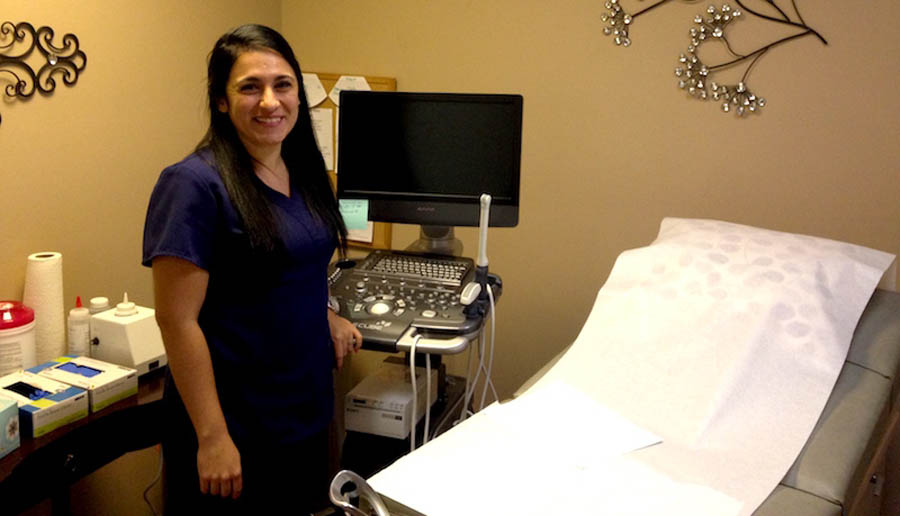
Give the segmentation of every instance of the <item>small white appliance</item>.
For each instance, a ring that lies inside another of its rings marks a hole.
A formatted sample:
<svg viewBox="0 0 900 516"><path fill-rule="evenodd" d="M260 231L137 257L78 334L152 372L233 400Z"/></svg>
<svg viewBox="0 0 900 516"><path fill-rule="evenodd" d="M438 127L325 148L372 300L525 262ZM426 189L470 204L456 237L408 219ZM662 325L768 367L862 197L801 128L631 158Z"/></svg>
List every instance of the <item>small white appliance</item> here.
<svg viewBox="0 0 900 516"><path fill-rule="evenodd" d="M118 304L115 308L91 315L91 357L104 361L136 369L140 376L167 364L167 359L160 331L155 319L155 313L153 309L136 305L128 300L126 292L123 302Z"/></svg>

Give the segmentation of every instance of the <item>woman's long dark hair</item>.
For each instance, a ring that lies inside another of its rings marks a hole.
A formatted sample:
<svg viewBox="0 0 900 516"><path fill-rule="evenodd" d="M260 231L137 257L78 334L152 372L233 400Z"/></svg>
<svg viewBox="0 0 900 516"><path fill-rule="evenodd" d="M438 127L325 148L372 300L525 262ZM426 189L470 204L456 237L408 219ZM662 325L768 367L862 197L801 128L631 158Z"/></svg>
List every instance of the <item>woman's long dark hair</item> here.
<svg viewBox="0 0 900 516"><path fill-rule="evenodd" d="M245 51L268 49L278 52L292 68L298 81L299 106L296 124L283 141L281 154L289 172L291 188L301 193L312 214L324 222L331 234L336 236L341 256L345 255L347 231L334 196L322 156L316 143L303 87L301 70L291 47L278 32L266 26L249 24L238 27L220 37L209 56L208 71L208 95L210 123L207 133L198 145L197 150L209 148L229 196L242 219L252 247L265 253L283 251L283 243L271 205L254 170L252 158L239 138L227 112L220 112L218 106L219 100L226 97L226 85L235 61Z"/></svg>

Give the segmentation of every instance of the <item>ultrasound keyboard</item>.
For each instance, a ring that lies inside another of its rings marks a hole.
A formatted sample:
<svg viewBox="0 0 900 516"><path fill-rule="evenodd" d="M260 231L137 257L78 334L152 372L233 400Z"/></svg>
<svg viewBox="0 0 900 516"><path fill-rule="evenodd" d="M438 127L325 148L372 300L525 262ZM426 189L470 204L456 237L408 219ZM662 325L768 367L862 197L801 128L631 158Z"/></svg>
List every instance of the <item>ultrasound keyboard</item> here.
<svg viewBox="0 0 900 516"><path fill-rule="evenodd" d="M372 268L372 272L390 277L416 281L429 281L460 288L464 277L471 268L471 260L450 260L443 258L430 258L426 256L390 253L380 253Z"/></svg>
<svg viewBox="0 0 900 516"><path fill-rule="evenodd" d="M478 331L483 323L482 318L467 318L459 299L462 289L474 276L474 263L470 258L393 251L375 250L360 263L340 264L334 267L329 276L330 291L339 301L341 315L350 321L361 331L365 348L393 352L397 351L397 343L410 327L434 335L468 335Z"/></svg>

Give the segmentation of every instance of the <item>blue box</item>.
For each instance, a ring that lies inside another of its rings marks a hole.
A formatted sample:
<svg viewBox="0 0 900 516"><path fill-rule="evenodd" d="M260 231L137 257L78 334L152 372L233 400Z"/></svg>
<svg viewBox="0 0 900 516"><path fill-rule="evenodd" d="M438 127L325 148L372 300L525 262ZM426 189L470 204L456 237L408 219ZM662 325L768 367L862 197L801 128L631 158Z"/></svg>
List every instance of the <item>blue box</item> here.
<svg viewBox="0 0 900 516"><path fill-rule="evenodd" d="M71 355L66 355L28 369L26 371L84 389L89 393L90 412L96 412L120 400L138 394L138 382L137 371L131 368L86 357Z"/></svg>
<svg viewBox="0 0 900 516"><path fill-rule="evenodd" d="M22 370L0 377L0 398L11 399L18 403L19 411L20 434L32 438L41 436L57 428L87 416L88 412L88 393L83 389L37 375L28 371Z"/></svg>

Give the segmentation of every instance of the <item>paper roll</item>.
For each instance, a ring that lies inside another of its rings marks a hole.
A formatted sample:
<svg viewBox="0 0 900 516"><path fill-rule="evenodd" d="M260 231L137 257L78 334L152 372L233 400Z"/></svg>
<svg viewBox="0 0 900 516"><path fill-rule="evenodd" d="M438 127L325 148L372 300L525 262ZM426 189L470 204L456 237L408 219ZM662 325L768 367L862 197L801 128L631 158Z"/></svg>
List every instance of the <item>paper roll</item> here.
<svg viewBox="0 0 900 516"><path fill-rule="evenodd" d="M57 252L41 252L29 255L27 260L23 298L23 303L33 309L35 314L35 354L26 353L23 357L23 367L28 368L65 354L66 346L65 312L64 308L62 255Z"/></svg>

